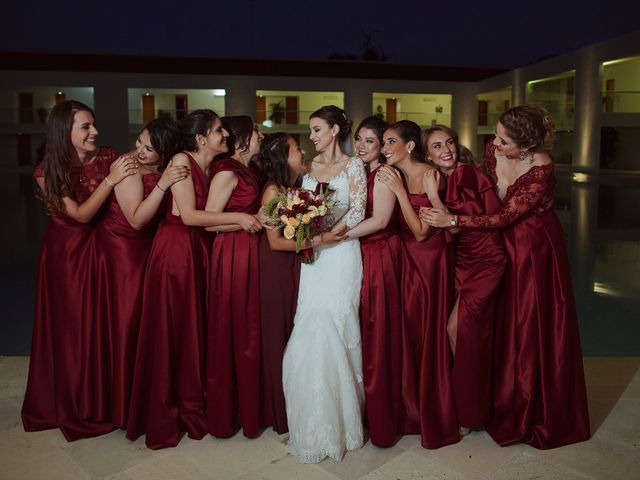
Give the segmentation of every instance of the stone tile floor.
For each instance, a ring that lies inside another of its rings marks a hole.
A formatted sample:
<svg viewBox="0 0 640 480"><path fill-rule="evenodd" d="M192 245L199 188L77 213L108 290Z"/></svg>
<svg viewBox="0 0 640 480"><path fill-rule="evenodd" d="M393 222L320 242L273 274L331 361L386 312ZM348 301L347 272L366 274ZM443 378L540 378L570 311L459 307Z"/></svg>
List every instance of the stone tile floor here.
<svg viewBox="0 0 640 480"><path fill-rule="evenodd" d="M524 445L500 448L483 432L474 432L455 445L431 451L420 448L418 436L406 436L391 449L379 449L368 443L360 450L348 453L342 462L326 460L317 465L303 465L285 451L286 436L280 436L269 430L257 439L247 440L240 434L225 440L207 437L199 442L184 438L177 448L158 451L147 450L142 440L129 442L121 430L99 438L68 443L57 430L25 434L20 423L20 410L28 366L28 357L0 357L0 480L52 480L99 479L122 480L194 480L215 479L270 480L283 479L330 480L340 479L395 480L441 479L452 480L488 479L495 480L540 479L558 480L601 479L640 479L640 357L585 357L585 364L593 438L587 442L548 451L539 451Z"/></svg>

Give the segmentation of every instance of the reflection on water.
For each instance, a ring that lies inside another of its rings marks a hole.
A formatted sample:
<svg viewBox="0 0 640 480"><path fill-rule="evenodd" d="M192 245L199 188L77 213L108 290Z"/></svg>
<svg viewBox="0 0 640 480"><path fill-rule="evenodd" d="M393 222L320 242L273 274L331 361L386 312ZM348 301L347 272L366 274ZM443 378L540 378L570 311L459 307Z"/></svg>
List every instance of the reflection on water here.
<svg viewBox="0 0 640 480"><path fill-rule="evenodd" d="M559 171L556 189L556 208L568 238L568 244L582 336L584 355L640 355L640 214L640 177L601 175L597 177L573 174L567 171ZM30 166L22 170L17 169L0 171L0 198L5 208L4 214L6 221L0 241L3 253L0 265L0 294L4 311L0 318L0 355L27 355L29 351L33 310L33 294L36 260L40 241L48 220L41 202L34 198Z"/></svg>

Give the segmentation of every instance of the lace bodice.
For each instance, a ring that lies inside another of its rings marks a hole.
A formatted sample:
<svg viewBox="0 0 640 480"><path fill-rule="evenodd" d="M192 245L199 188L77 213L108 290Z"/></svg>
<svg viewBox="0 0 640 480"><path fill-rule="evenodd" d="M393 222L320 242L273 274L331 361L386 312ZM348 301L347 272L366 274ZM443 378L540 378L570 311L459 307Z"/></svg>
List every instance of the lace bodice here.
<svg viewBox="0 0 640 480"><path fill-rule="evenodd" d="M333 177L328 182L332 188L336 189L335 199L338 203L335 209L335 215L336 219L341 218L348 228L353 228L364 219L367 196L367 178L365 168L362 160L357 157L352 157L349 161L345 169ZM319 182L310 173L304 176L302 187L310 190L314 190Z"/></svg>
<svg viewBox="0 0 640 480"><path fill-rule="evenodd" d="M513 223L520 218L527 217L546 211L553 207L553 191L555 183L554 168L552 163L533 167L516 179L514 183L508 186L502 205L496 213L488 215L458 215L458 224L463 227L480 228L503 228ZM490 145L485 151L485 166L488 174L493 182L497 184L495 146Z"/></svg>

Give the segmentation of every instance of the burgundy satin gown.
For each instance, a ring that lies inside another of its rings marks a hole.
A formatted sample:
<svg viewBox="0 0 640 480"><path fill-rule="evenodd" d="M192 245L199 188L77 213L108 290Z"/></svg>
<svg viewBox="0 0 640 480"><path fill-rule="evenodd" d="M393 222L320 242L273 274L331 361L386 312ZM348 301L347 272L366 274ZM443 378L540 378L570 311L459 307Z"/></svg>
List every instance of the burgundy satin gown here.
<svg viewBox="0 0 640 480"><path fill-rule="evenodd" d="M501 228L508 258L504 287L499 305L495 331L493 385L493 414L486 429L496 442L503 446L521 442L537 448L546 449L587 440L590 436L587 401L577 317L563 230L553 207L554 167L550 164L533 167L519 178L507 189L502 208L495 215L475 216L459 216L459 223L465 227ZM486 164L489 175L496 183L494 146L487 149Z"/></svg>
<svg viewBox="0 0 640 480"><path fill-rule="evenodd" d="M165 212L162 204L154 217L140 230L134 229L128 222L117 201L116 196L112 193L108 207L102 219L93 232L92 241L91 270L94 277L91 286L94 295L93 310L95 328L93 332L91 352L91 368L87 370L89 384L93 385L92 392L93 418L108 421L120 428L126 428L142 305L143 283L146 264L157 227ZM142 177L145 198L151 193L160 178L160 174L150 173Z"/></svg>
<svg viewBox="0 0 640 480"><path fill-rule="evenodd" d="M271 250L266 233L259 238L260 302L262 361L263 378L262 383L263 400L266 413L264 421L266 425L273 425L274 430L280 435L288 432L285 400L282 383L282 363L285 348L292 331L296 308L301 263L300 256L294 252Z"/></svg>
<svg viewBox="0 0 640 480"><path fill-rule="evenodd" d="M456 350L453 365L452 380L457 414L460 425L468 427L483 427L489 419L491 403L491 381L493 332L496 302L506 263L506 254L500 232L494 229L462 229L454 236L455 266L455 288L458 299ZM454 171L447 177L445 203L450 212L459 215L474 215L495 213L502 205L494 187L488 176L472 165L458 164Z"/></svg>
<svg viewBox="0 0 640 480"><path fill-rule="evenodd" d="M402 254L402 245L399 234L398 213L397 207L387 227L379 231L360 238L363 266L363 274L360 301L360 313L366 417L371 444L381 447L388 447L393 445L403 430L404 417L402 395L402 309L400 289ZM367 181L367 199L365 218L373 216L373 197L375 178L379 167L368 174Z"/></svg>
<svg viewBox="0 0 640 480"><path fill-rule="evenodd" d="M68 441L109 433L115 428L109 423L92 420L93 409L88 400L91 396L91 385L86 381L93 324L91 312L92 291L89 287L90 273L90 240L92 232L98 220L99 214L89 223L80 223L59 212L52 214L41 244L37 269L34 322L28 380L22 411L23 426L26 431L37 431L59 427ZM88 164L71 170L70 177L74 199L80 204L86 201L108 174L110 165L118 157L114 149L102 147L95 158ZM44 177L44 162L35 168L34 178Z"/></svg>
<svg viewBox="0 0 640 480"><path fill-rule="evenodd" d="M234 435L238 427L242 427L244 436L257 437L264 422L263 416L264 408L261 397L261 367L260 286L258 251L259 236L241 231L218 233L213 244L211 255L211 279L208 298L207 382L206 387L208 432L215 436L228 437ZM225 208L225 212L257 213L261 206L259 185L255 171L230 158L217 160L211 167L211 178L221 171L232 171L237 177L237 183Z"/></svg>
<svg viewBox="0 0 640 480"><path fill-rule="evenodd" d="M449 313L453 304L453 252L448 233L441 229L431 229L426 240L418 243L403 217L400 213L400 234L403 246L401 291L403 307L403 349L402 388L406 414L404 434L421 434L422 447L433 449L457 442L460 438L453 394L451 372L451 353L446 328ZM426 194L409 194L409 198L416 212L422 207L431 207Z"/></svg>
<svg viewBox="0 0 640 480"><path fill-rule="evenodd" d="M166 215L159 226L153 242L144 279L142 311L126 437L133 440L146 433L146 445L153 449L176 446L185 431L191 439L201 439L207 432L205 410L206 319L205 315L210 243L210 236L203 228L188 226L171 212L172 196L168 193ZM189 153L191 176L195 188L196 208L202 211L206 206L209 184L208 177Z"/></svg>

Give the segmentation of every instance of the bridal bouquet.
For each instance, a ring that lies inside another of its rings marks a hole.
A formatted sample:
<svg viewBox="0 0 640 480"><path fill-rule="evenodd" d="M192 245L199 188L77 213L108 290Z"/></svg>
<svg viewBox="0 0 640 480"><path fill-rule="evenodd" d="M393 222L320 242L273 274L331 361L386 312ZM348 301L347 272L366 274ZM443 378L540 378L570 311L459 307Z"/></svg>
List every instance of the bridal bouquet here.
<svg viewBox="0 0 640 480"><path fill-rule="evenodd" d="M311 240L313 236L330 228L334 222L334 209L337 204L332 198L336 191L327 184L319 183L315 191L294 187L284 190L282 194L275 197L264 207L263 212L268 219L267 224L276 228L284 228L283 234L286 239L295 239L296 245L296 253L301 253L303 263L312 264L314 260L312 248L302 249L302 245L305 239Z"/></svg>

